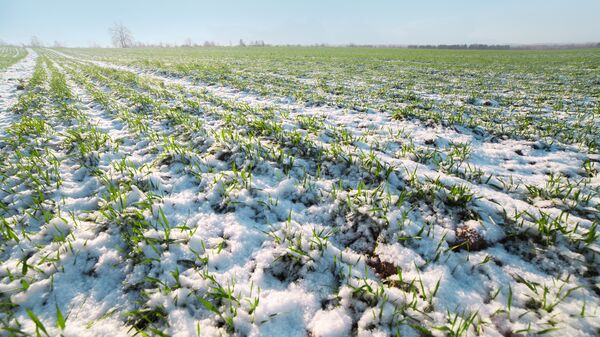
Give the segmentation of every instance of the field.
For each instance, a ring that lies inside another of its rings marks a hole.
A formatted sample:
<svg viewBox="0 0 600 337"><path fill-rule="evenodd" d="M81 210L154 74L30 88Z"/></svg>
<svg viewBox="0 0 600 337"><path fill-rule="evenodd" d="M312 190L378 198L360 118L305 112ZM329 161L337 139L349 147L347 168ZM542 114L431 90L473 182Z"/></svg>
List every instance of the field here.
<svg viewBox="0 0 600 337"><path fill-rule="evenodd" d="M549 51L466 51L358 48L217 47L213 48L53 49L0 48L0 335L77 336L504 336L594 336L600 332L600 49Z"/></svg>

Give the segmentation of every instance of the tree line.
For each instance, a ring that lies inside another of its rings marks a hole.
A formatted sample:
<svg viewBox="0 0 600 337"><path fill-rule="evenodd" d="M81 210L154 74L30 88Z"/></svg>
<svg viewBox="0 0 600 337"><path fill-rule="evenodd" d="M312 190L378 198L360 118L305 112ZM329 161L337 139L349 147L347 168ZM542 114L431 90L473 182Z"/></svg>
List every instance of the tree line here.
<svg viewBox="0 0 600 337"><path fill-rule="evenodd" d="M490 45L486 44L440 44L438 45L408 45L407 48L420 49L465 49L488 50L504 50L511 49L511 46L507 44L502 45L498 44L494 44Z"/></svg>
<svg viewBox="0 0 600 337"><path fill-rule="evenodd" d="M563 49L586 48L600 48L600 42L596 43L564 44L537 44L521 45L499 44L426 44L420 45L416 44L404 45L389 44L385 45L357 44L351 43L343 45L333 45L322 43L311 45L313 47L331 47L336 46L351 47L374 48L400 48L423 49L456 49L479 50L540 49ZM144 43L135 40L133 34L129 28L120 22L115 22L108 30L110 37L112 46L116 48L134 48L157 47L167 48L174 47L214 47L219 45L212 41L205 41L201 44L194 42L191 38L187 38L182 44L160 42L158 43ZM243 47L249 46L256 47L260 47L271 46L262 40L256 40L247 42L240 38L236 46ZM45 45L38 37L32 36L28 45L32 47L44 47ZM51 47L57 48L65 46L61 43L55 40ZM89 46L96 48L100 47L97 43L93 43ZM307 45L289 44L285 46L305 46ZM0 39L0 45L5 45L7 44ZM229 46L234 46L230 41Z"/></svg>

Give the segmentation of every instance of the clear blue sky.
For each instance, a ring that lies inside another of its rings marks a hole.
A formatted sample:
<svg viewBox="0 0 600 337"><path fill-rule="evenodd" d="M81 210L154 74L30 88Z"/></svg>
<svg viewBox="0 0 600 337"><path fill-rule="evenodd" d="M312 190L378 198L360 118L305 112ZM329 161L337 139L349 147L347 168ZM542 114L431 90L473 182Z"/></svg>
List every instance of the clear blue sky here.
<svg viewBox="0 0 600 337"><path fill-rule="evenodd" d="M343 44L347 43L398 44L481 43L539 43L600 42L600 0L436 0L409 1L399 0L295 0L219 0L203 1L181 0L161 1L155 0L0 0L0 39L10 43L28 42L33 34L48 44L56 40L71 46L88 46L92 41L104 46L109 44L108 27L118 20L130 28L136 40L144 42L166 42L181 43L188 37L197 42L212 40L222 44L235 43L241 38L245 40L258 40L278 44L294 43L307 44L320 43Z"/></svg>

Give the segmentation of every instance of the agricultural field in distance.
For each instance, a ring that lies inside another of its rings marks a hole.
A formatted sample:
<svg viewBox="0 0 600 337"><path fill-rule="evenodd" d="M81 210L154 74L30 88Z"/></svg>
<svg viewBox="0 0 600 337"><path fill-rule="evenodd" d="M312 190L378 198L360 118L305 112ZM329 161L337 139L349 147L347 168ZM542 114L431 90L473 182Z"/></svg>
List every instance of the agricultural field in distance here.
<svg viewBox="0 0 600 337"><path fill-rule="evenodd" d="M91 49L1 48L0 58L0 335L5 336L427 336L600 336L600 50L495 51L376 48L256 47Z"/></svg>
<svg viewBox="0 0 600 337"><path fill-rule="evenodd" d="M0 47L0 71L5 70L6 68L22 59L27 54L24 48L6 47Z"/></svg>

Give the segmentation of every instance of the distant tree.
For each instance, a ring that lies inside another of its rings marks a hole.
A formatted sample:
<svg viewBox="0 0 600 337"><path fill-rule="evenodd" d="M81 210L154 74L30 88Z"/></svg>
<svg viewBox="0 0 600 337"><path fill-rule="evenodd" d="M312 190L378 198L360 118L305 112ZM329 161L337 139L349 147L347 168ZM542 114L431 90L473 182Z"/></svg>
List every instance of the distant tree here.
<svg viewBox="0 0 600 337"><path fill-rule="evenodd" d="M33 47L42 47L43 45L43 44L40 39L36 36L32 36L30 40L30 46Z"/></svg>
<svg viewBox="0 0 600 337"><path fill-rule="evenodd" d="M60 41L56 41L56 39L53 44L53 47L56 48L62 48L64 46Z"/></svg>
<svg viewBox="0 0 600 337"><path fill-rule="evenodd" d="M251 42L250 45L253 46L262 47L266 46L265 42L262 40L258 40Z"/></svg>
<svg viewBox="0 0 600 337"><path fill-rule="evenodd" d="M239 45L241 47L245 47L246 45L244 41L242 40L244 39L240 39L239 42L238 46Z"/></svg>
<svg viewBox="0 0 600 337"><path fill-rule="evenodd" d="M4 46L7 44L3 41L5 40L0 39L0 46Z"/></svg>
<svg viewBox="0 0 600 337"><path fill-rule="evenodd" d="M110 33L113 46L117 48L128 48L133 46L134 40L131 31L122 23L116 23L109 29L109 33Z"/></svg>
<svg viewBox="0 0 600 337"><path fill-rule="evenodd" d="M194 43L191 38L187 37L189 38L186 38L183 44L183 46L187 47L191 47L195 44Z"/></svg>

